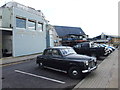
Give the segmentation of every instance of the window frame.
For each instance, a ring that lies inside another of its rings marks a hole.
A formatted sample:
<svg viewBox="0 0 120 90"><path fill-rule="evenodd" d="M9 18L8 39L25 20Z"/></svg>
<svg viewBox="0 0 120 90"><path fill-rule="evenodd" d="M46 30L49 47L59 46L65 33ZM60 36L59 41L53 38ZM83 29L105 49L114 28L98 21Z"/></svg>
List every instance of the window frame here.
<svg viewBox="0 0 120 90"><path fill-rule="evenodd" d="M48 56L52 56L52 50L50 49L46 49L43 54L43 55ZM48 51L51 52L49 55L47 53Z"/></svg>
<svg viewBox="0 0 120 90"><path fill-rule="evenodd" d="M28 23L27 24L28 30L32 30L32 31L36 30L36 21L34 20L28 19ZM33 24L34 22L34 29L30 29L30 25L29 27L30 23L32 23Z"/></svg>
<svg viewBox="0 0 120 90"><path fill-rule="evenodd" d="M18 28L22 29L26 29L26 25L27 19L23 17L16 16L15 20L16 18L16 28L17 28L20 29ZM17 19L21 20L25 20L25 26L23 27L18 27L17 24Z"/></svg>
<svg viewBox="0 0 120 90"><path fill-rule="evenodd" d="M62 57L63 56L59 49L46 49L43 54L43 55L47 56L56 57ZM53 51L56 50L58 53L58 55L53 55ZM50 52L49 53L49 54L46 53Z"/></svg>
<svg viewBox="0 0 120 90"><path fill-rule="evenodd" d="M38 29L37 30L41 32L43 31L43 23L39 22L36 24L38 24L37 27ZM41 28L42 30L39 29L39 23L42 27Z"/></svg>
<svg viewBox="0 0 120 90"><path fill-rule="evenodd" d="M56 49L52 49L52 56L55 57L61 57L62 56L60 52L60 50ZM53 52L55 50L56 50L58 54L59 55L54 55Z"/></svg>

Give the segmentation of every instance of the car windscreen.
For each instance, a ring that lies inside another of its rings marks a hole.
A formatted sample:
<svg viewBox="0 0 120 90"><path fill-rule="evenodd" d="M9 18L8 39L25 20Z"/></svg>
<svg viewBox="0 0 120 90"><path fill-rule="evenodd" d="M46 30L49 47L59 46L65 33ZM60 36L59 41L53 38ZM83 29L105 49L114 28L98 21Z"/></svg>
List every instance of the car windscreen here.
<svg viewBox="0 0 120 90"><path fill-rule="evenodd" d="M76 52L71 48L65 48L60 50L62 54L62 55L67 56L65 55L76 54Z"/></svg>

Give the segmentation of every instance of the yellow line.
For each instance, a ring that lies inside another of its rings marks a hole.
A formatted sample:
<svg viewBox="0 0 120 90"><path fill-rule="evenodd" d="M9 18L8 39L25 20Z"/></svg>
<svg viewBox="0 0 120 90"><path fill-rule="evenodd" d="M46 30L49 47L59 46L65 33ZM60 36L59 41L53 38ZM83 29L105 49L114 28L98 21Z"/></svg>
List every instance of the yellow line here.
<svg viewBox="0 0 120 90"><path fill-rule="evenodd" d="M8 66L18 64L25 62L26 61L21 61L19 62L11 63L3 65L0 65L0 67Z"/></svg>

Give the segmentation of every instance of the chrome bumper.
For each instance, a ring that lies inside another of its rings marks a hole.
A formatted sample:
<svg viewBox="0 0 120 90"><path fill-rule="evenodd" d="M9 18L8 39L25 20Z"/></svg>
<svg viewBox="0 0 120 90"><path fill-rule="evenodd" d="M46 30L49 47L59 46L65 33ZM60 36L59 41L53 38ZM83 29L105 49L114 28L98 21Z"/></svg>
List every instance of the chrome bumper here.
<svg viewBox="0 0 120 90"><path fill-rule="evenodd" d="M85 73L90 72L96 69L98 67L96 66L92 68L88 68L88 70L82 70L82 73Z"/></svg>

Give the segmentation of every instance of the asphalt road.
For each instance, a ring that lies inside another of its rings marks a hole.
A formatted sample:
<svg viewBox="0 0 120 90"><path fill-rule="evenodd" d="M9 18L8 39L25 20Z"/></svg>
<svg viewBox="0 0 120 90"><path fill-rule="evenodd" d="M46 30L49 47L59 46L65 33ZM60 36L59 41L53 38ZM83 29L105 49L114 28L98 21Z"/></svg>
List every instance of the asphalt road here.
<svg viewBox="0 0 120 90"><path fill-rule="evenodd" d="M41 69L36 65L35 60L32 60L25 62L17 64L17 63L13 65L3 66L2 69L2 87L5 88L68 88L72 87L77 84L77 83L81 81L79 80L75 80L70 78L67 74L46 69Z"/></svg>
<svg viewBox="0 0 120 90"><path fill-rule="evenodd" d="M82 80L77 79L77 80L75 79L71 79L68 75L64 73L51 70L47 69L40 69L36 63L35 60L31 60L27 61L20 63L9 64L2 67L2 88L61 88L65 90L68 90L68 88L72 88ZM103 60L106 57L102 57L102 59L97 61L99 65Z"/></svg>

